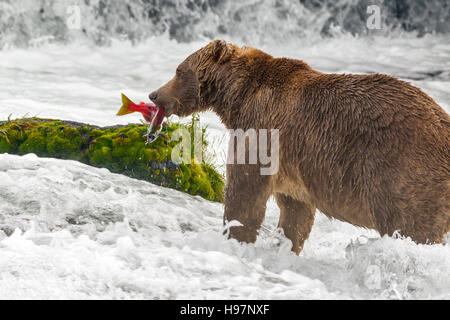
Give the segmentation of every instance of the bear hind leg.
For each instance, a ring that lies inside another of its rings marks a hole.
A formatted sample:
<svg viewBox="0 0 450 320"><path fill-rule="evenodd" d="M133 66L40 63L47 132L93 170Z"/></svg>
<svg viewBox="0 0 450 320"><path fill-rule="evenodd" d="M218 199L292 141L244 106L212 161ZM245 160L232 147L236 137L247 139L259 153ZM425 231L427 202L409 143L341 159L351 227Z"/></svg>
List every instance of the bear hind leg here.
<svg viewBox="0 0 450 320"><path fill-rule="evenodd" d="M280 209L280 217L278 227L283 229L283 231L286 237L292 241L292 251L298 255L302 249L305 241L308 238L314 222L316 208L304 202L296 200L288 195L277 193L275 196L276 201Z"/></svg>

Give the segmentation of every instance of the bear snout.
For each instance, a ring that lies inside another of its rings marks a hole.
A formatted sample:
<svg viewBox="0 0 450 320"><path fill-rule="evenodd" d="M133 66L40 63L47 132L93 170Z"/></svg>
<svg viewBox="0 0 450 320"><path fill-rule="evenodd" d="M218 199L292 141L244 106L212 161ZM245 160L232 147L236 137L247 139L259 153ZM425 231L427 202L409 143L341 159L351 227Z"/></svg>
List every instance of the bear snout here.
<svg viewBox="0 0 450 320"><path fill-rule="evenodd" d="M156 104L156 102L158 95L157 91L153 91L153 92L149 94L149 99Z"/></svg>
<svg viewBox="0 0 450 320"><path fill-rule="evenodd" d="M169 103L162 100L164 100L158 89L154 91L149 94L149 98L156 106L164 108L164 113L166 117L170 116L173 112L173 110L174 108L172 103Z"/></svg>

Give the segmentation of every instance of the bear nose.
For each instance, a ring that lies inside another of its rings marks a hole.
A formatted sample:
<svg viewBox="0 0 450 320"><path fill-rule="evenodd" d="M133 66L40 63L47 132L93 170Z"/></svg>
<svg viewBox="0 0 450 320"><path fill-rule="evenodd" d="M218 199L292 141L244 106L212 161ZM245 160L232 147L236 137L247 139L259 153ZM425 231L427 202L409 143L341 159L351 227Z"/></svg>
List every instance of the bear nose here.
<svg viewBox="0 0 450 320"><path fill-rule="evenodd" d="M149 99L154 102L156 102L156 100L158 96L157 91L155 91L149 94Z"/></svg>

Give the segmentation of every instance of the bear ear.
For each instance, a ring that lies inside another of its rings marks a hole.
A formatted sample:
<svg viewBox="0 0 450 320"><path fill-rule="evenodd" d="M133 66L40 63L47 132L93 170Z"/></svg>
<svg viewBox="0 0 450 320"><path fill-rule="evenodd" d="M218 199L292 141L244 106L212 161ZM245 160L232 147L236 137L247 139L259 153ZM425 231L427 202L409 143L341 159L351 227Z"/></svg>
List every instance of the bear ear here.
<svg viewBox="0 0 450 320"><path fill-rule="evenodd" d="M225 60L230 57L233 52L233 45L224 40L215 40L211 43L212 45L212 55L215 62L219 62Z"/></svg>

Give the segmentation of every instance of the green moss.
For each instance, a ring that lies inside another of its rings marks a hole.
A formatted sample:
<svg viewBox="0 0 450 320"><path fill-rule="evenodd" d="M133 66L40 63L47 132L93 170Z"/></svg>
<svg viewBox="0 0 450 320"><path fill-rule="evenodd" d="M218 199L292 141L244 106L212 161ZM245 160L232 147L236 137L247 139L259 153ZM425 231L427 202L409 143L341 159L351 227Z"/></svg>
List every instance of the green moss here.
<svg viewBox="0 0 450 320"><path fill-rule="evenodd" d="M165 140L161 138L146 146L144 136L147 129L144 125L133 125L101 128L77 123L55 120L32 118L0 122L0 153L24 154L34 153L40 156L77 160L93 166L106 168L113 172L123 174L135 178L149 181L156 184L176 189L194 195L198 195L213 201L223 201L223 192L224 184L223 177L209 164L182 164L178 165L169 160L172 150L178 142ZM169 138L175 130L184 126L187 130L192 130L192 126L187 126L177 123L172 123L163 129ZM206 142L202 142L205 147Z"/></svg>
<svg viewBox="0 0 450 320"><path fill-rule="evenodd" d="M138 156L138 160L147 162L154 161L161 161L162 159L160 155L157 150L152 149L148 148L142 148L139 153Z"/></svg>
<svg viewBox="0 0 450 320"><path fill-rule="evenodd" d="M204 164L202 167L202 170L205 174L205 176L215 194L211 195L213 197L213 201L223 202L223 193L216 193L215 190L223 190L224 188L224 181L223 176L218 173L212 166L208 164Z"/></svg>
<svg viewBox="0 0 450 320"><path fill-rule="evenodd" d="M19 154L23 154L32 153L45 155L46 151L46 133L41 130L38 128L33 128L35 129L31 129L28 135L26 140L19 146L18 151Z"/></svg>
<svg viewBox="0 0 450 320"><path fill-rule="evenodd" d="M5 138L4 137L0 137L0 153L10 153L10 150L12 146L9 141Z"/></svg>
<svg viewBox="0 0 450 320"><path fill-rule="evenodd" d="M83 141L81 137L81 133L77 129L65 126L57 126L46 136L47 151L50 156L58 155L59 158L66 159L71 159L78 160L83 156L80 152Z"/></svg>
<svg viewBox="0 0 450 320"><path fill-rule="evenodd" d="M89 152L89 157L88 157L90 164L100 167L109 165L108 164L108 163L112 164L113 160L111 152L111 148L107 146L101 146L99 147L94 149Z"/></svg>

